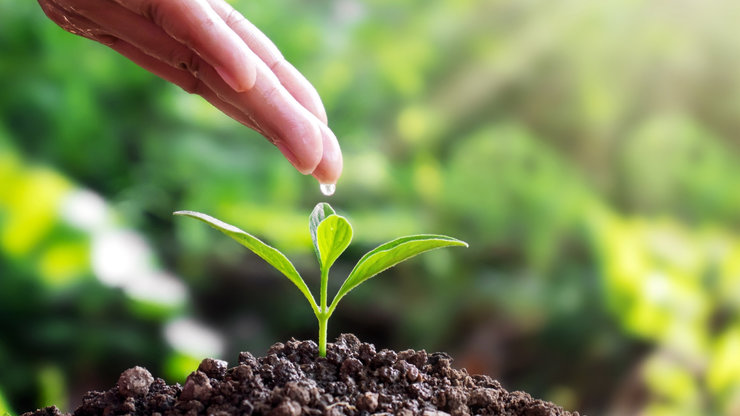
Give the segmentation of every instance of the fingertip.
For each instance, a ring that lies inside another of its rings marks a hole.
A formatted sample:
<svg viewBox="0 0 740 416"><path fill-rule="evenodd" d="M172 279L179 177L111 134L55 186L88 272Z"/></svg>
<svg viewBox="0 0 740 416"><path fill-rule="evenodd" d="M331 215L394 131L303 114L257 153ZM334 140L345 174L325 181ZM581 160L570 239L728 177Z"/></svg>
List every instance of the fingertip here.
<svg viewBox="0 0 740 416"><path fill-rule="evenodd" d="M292 138L288 140L276 140L275 144L281 152L298 171L305 175L313 173L321 162L323 153L323 141L322 134L318 122L311 121L300 124L303 126L296 126L291 132Z"/></svg>
<svg viewBox="0 0 740 416"><path fill-rule="evenodd" d="M326 126L322 124L321 128L323 151L321 160L312 174L321 184L335 184L341 175L343 168L343 159L340 147L337 139L333 132Z"/></svg>

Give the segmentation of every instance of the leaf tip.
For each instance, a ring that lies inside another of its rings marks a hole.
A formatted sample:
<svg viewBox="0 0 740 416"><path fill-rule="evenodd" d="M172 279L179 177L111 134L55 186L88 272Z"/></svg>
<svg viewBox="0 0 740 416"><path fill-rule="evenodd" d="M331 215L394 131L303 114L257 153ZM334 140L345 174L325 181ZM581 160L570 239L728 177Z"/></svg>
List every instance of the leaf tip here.
<svg viewBox="0 0 740 416"><path fill-rule="evenodd" d="M325 217L336 213L336 211L332 208L330 204L326 202L320 202L315 206L314 210L322 212L324 216Z"/></svg>
<svg viewBox="0 0 740 416"><path fill-rule="evenodd" d="M207 217L207 215L201 213L196 211L188 210L181 210L173 212L173 216L181 216L194 218L203 219L203 217Z"/></svg>

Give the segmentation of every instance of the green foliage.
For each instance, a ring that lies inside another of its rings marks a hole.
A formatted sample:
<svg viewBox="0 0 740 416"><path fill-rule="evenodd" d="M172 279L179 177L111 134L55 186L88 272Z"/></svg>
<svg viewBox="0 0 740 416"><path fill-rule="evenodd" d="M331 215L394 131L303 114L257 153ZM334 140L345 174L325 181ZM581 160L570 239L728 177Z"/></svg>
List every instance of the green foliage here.
<svg viewBox="0 0 740 416"><path fill-rule="evenodd" d="M340 299L353 289L368 279L389 268L418 254L438 248L450 246L467 246L466 242L442 235L416 235L399 238L381 245L364 255L358 262L340 288L331 305L329 310L333 311Z"/></svg>
<svg viewBox="0 0 740 416"><path fill-rule="evenodd" d="M290 281L294 283L307 299L314 309L314 313L318 313L315 301L304 281L292 263L278 250L266 244L257 238L233 226L205 214L191 211L178 211L173 214L194 218L204 222L227 235L252 251L286 276Z"/></svg>
<svg viewBox="0 0 740 416"><path fill-rule="evenodd" d="M331 207L326 203L319 203L310 216L310 223L309 225L312 238L321 270L329 270L336 260L344 251L351 242L353 231L348 221L343 217L336 215ZM328 212L332 212L327 216L323 216Z"/></svg>
<svg viewBox="0 0 740 416"><path fill-rule="evenodd" d="M319 225L324 219L331 215L335 214L335 212L328 203L319 203L314 208L309 218L309 228L314 248L315 253L320 264L322 264L317 233Z"/></svg>
<svg viewBox="0 0 740 416"><path fill-rule="evenodd" d="M64 376L60 368L53 366L46 366L39 371L39 382L41 395L40 400L41 404L45 407L55 405L60 408L64 409L68 408L67 399L66 385L64 380Z"/></svg>
<svg viewBox="0 0 740 416"><path fill-rule="evenodd" d="M319 355L323 357L326 353L326 334L328 321L341 298L364 281L393 266L418 254L438 248L453 246L469 246L465 242L442 235L418 235L402 237L379 246L362 257L346 279L327 310L327 290L329 269L347 247L352 239L352 227L344 217L338 216L328 203L318 203L309 217L309 228L321 270L321 286L320 305L317 305L314 298L303 279L290 261L281 252L238 228L202 213L190 211L178 211L173 214L197 219L224 233L249 249L281 272L298 287L308 301L319 323Z"/></svg>
<svg viewBox="0 0 740 416"><path fill-rule="evenodd" d="M10 416L12 413L10 409L10 407L8 403L5 399L2 393L2 391L0 388L0 415L5 416Z"/></svg>

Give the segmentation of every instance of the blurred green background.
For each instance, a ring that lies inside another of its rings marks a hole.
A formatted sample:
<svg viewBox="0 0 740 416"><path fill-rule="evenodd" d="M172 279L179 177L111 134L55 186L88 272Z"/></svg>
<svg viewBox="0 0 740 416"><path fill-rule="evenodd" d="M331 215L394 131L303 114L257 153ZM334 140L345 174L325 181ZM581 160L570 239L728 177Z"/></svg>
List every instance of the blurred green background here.
<svg viewBox="0 0 740 416"><path fill-rule="evenodd" d="M319 90L344 151L345 170L334 197L323 198L314 179L297 174L267 141L191 96L140 69L104 47L66 33L47 20L35 1L0 1L0 414L21 412L52 404L73 410L86 390L110 388L124 369L142 364L170 382L181 381L207 355L235 361L239 350L263 355L272 342L315 338L316 322L300 292L255 256L202 223L170 217L173 210L190 209L209 213L255 234L289 254L316 292L319 277L309 238L307 216L314 204L326 199L355 226L355 241L333 269L333 290L364 251L402 234L436 232L468 240L471 248L432 252L387 272L345 298L329 324L330 338L349 331L381 348L449 351L459 366L500 379L504 385L588 414L740 415L740 63L739 4L735 2L447 0L235 1L234 6L264 31Z"/></svg>

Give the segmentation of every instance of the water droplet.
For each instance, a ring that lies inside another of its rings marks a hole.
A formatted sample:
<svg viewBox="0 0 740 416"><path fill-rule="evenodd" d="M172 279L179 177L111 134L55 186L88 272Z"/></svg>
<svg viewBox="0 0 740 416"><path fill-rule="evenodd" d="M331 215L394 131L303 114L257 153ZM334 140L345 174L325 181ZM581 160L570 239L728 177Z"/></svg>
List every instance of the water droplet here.
<svg viewBox="0 0 740 416"><path fill-rule="evenodd" d="M320 184L320 189L323 195L328 196L329 196L333 195L336 189L336 185L334 184Z"/></svg>

